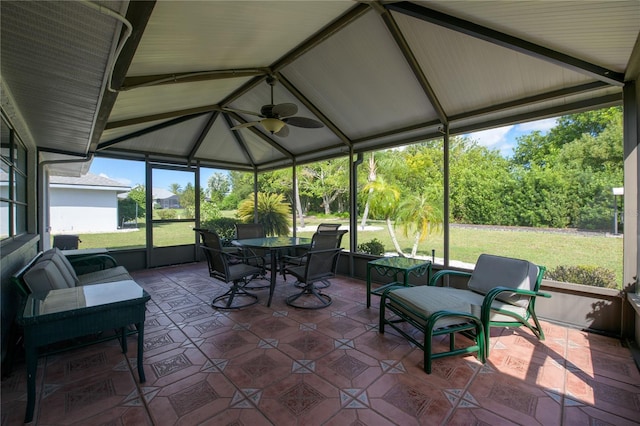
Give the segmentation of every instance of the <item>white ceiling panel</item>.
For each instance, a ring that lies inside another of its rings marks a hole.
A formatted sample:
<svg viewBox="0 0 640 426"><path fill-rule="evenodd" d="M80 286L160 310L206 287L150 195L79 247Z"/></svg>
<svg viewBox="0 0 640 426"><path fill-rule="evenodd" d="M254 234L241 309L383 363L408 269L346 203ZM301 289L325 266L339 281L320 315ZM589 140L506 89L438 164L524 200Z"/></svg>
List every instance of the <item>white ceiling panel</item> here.
<svg viewBox="0 0 640 426"><path fill-rule="evenodd" d="M424 71L447 115L453 115L471 111L506 101L539 94L564 87L569 87L594 80L584 75L550 63L479 39L471 38L460 33L414 18L394 13L394 17L398 23L421 67Z"/></svg>
<svg viewBox="0 0 640 426"><path fill-rule="evenodd" d="M157 131L148 133L119 143L113 146L118 150L129 150L139 152L147 152L152 158L154 154L169 155L182 158L186 158L191 151L197 138L202 132L209 117L208 115L203 115Z"/></svg>
<svg viewBox="0 0 640 426"><path fill-rule="evenodd" d="M157 2L135 58L128 72L129 76L254 67L266 67L344 12L354 4L349 0L333 1L162 1Z"/></svg>
<svg viewBox="0 0 640 426"><path fill-rule="evenodd" d="M170 121L170 119L166 119L162 120L158 120L136 124L134 125L119 127L111 129L107 129L103 131L102 136L102 140L106 142L111 141L122 136L123 136L148 129L165 122Z"/></svg>
<svg viewBox="0 0 640 426"><path fill-rule="evenodd" d="M378 14L370 12L365 15L312 50L284 69L283 74L315 105L350 138L356 138L436 118L435 113L421 87Z"/></svg>
<svg viewBox="0 0 640 426"><path fill-rule="evenodd" d="M247 77L241 78L182 83L162 85L138 88L119 93L116 103L110 116L111 122L167 112L176 111L203 106L216 104L223 98L249 80Z"/></svg>
<svg viewBox="0 0 640 426"><path fill-rule="evenodd" d="M577 2L572 0L541 1L537 0L513 1L450 1L420 1L416 2L426 7L456 16L529 41L619 72L624 72L630 55L636 42L640 28L640 2L636 0L617 1L613 0L603 1L590 0Z"/></svg>

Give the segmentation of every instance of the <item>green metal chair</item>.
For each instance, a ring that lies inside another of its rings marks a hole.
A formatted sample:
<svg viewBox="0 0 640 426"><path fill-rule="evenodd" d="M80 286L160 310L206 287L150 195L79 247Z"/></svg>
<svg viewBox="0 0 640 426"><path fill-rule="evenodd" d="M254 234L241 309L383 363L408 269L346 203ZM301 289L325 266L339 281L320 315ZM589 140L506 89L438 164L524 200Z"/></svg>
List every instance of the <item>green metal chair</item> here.
<svg viewBox="0 0 640 426"><path fill-rule="evenodd" d="M478 259L473 272L446 270L438 271L431 279L428 286L422 286L405 288L391 287L385 292L381 301L380 318L380 329L384 333L384 325L389 324L400 331L391 321L385 318L385 308L390 309L403 321L409 322L425 333L425 343L419 346L425 350L425 371L430 372L432 358L476 351L481 360L488 358L489 352L491 327L516 327L527 326L540 340L544 340L544 333L535 312L536 297L551 297L539 291L545 268L524 260L498 256L482 254ZM426 342L427 334L431 336L444 333L451 334L450 351L442 354L432 355L430 343ZM466 289L436 286L447 275L470 277ZM453 332L464 332L475 339L475 344L467 348L454 350ZM434 317L447 320L437 323ZM465 325L461 323L461 319L466 319Z"/></svg>

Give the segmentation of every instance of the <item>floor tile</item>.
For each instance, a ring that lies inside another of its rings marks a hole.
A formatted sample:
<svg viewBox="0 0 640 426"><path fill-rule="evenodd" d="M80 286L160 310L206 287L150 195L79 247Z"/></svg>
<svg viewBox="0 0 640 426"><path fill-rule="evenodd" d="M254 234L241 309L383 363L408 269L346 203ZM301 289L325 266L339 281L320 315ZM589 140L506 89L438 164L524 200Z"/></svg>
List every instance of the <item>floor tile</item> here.
<svg viewBox="0 0 640 426"><path fill-rule="evenodd" d="M629 351L619 340L543 322L545 341L540 341L526 328L494 328L491 332L491 354L484 366L474 354L435 359L430 374L424 373L424 353L388 326L383 334L378 333L379 298L374 298L372 308L365 308L365 283L345 277L336 277L325 291L334 299L331 306L318 310L296 309L285 304L284 297L294 291L293 282L279 278L271 307L267 307L268 289L254 290L260 303L240 310L215 310L209 305L214 296L227 290L229 285L210 278L205 264L201 263L134 272L134 277L153 297L147 305L143 365L147 381L140 384L136 369L137 335L128 335L128 353L123 355L118 339L41 357L37 365L35 425L84 424L142 425L362 425L483 424L500 425L525 424L564 425L603 424L632 425L640 420L640 375ZM11 374L2 381L0 425L21 424L27 402L24 357L18 359ZM448 337L439 335L432 343L435 351L448 349ZM405 324L402 329L422 342L422 333ZM456 345L470 344L465 337L456 338ZM105 331L100 337L112 335L114 331Z"/></svg>

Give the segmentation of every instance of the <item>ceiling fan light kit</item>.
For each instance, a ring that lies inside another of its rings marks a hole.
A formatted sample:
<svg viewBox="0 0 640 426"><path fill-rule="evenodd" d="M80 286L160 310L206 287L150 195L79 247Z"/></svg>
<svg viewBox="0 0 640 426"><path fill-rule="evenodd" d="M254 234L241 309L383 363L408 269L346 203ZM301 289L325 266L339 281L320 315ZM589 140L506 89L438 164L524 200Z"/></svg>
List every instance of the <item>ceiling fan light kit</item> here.
<svg viewBox="0 0 640 426"><path fill-rule="evenodd" d="M284 122L278 119L274 118L266 118L262 120L261 119L261 124L265 130L271 133L272 134L277 133L285 126Z"/></svg>

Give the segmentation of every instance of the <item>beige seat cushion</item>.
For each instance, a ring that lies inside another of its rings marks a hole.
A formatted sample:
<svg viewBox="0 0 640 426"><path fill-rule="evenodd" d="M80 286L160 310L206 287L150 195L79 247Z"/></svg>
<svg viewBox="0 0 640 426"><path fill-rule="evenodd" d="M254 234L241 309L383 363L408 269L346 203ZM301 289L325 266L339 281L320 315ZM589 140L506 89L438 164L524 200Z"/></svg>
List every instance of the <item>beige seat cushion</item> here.
<svg viewBox="0 0 640 426"><path fill-rule="evenodd" d="M32 293L41 293L49 290L60 289L75 287L74 281L69 281L63 274L58 266L51 260L40 262L38 262L34 265L24 274L23 279Z"/></svg>
<svg viewBox="0 0 640 426"><path fill-rule="evenodd" d="M63 253L57 248L52 248L52 249L45 251L40 258L38 262L53 261L60 270L61 273L69 283L73 283L74 284L69 286L75 286L79 284L79 280L77 275L73 267L69 261Z"/></svg>
<svg viewBox="0 0 640 426"><path fill-rule="evenodd" d="M513 317L494 311L497 309L503 310L517 314L523 317L526 315L526 307L510 304L497 299L495 299L491 306L492 306L489 321L514 321ZM463 300L471 306L471 313L478 318L481 318L481 311L482 305L485 295L473 292L473 291L458 289L450 289L455 291L454 296Z"/></svg>
<svg viewBox="0 0 640 426"><path fill-rule="evenodd" d="M471 277L468 283L468 289L484 295L494 288L499 287L507 287L516 289L535 290L535 286L537 281L538 269L537 265L527 261L523 260L491 255L483 254L479 257ZM506 292L499 295L498 299L502 301L524 307L528 305L530 298L525 296L515 295Z"/></svg>
<svg viewBox="0 0 640 426"><path fill-rule="evenodd" d="M87 285L91 284L111 282L127 280L132 280L132 278L129 274L126 268L122 266L118 266L116 267L97 271L85 274L79 276L80 285Z"/></svg>
<svg viewBox="0 0 640 426"><path fill-rule="evenodd" d="M391 305L411 317L425 327L425 321L411 312L411 310L416 311L428 318L436 312L446 310L471 314L472 310L469 302L457 296L460 290L446 287L421 286L409 287L390 291L390 297ZM436 324L435 329L461 324L467 323L469 319L451 316L440 319ZM403 307L399 304L394 302L400 302L406 305L409 309Z"/></svg>

